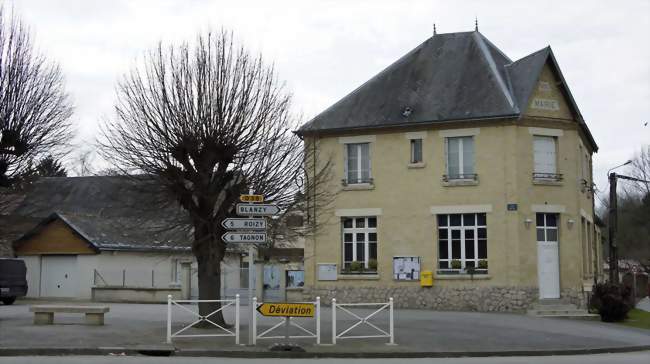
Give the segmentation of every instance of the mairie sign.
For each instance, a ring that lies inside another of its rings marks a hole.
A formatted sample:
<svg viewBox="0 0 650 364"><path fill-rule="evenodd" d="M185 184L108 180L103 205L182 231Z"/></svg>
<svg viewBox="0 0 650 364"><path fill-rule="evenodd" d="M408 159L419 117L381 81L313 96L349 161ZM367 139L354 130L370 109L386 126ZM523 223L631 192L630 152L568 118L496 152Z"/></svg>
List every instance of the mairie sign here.
<svg viewBox="0 0 650 364"><path fill-rule="evenodd" d="M228 218L222 221L222 226L227 229L234 230L264 230L267 228L267 224L266 219L262 218Z"/></svg>
<svg viewBox="0 0 650 364"><path fill-rule="evenodd" d="M261 313L264 316L298 317L314 317L315 309L315 305L312 303L263 303L257 307L257 311Z"/></svg>
<svg viewBox="0 0 650 364"><path fill-rule="evenodd" d="M266 232L229 232L222 235L222 240L226 243L266 243L267 237Z"/></svg>
<svg viewBox="0 0 650 364"><path fill-rule="evenodd" d="M240 203L236 205L236 211L237 215L244 216L268 216L277 215L280 211L278 206L270 204L244 204Z"/></svg>

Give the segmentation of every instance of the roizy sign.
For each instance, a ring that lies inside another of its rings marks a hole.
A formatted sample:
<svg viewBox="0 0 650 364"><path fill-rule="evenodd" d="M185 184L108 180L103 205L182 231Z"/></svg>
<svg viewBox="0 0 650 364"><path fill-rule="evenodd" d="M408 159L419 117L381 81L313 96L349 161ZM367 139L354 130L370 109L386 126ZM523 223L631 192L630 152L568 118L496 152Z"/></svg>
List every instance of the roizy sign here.
<svg viewBox="0 0 650 364"><path fill-rule="evenodd" d="M266 219L262 218L228 218L222 221L222 226L227 229L234 230L264 230L267 228L267 224Z"/></svg>

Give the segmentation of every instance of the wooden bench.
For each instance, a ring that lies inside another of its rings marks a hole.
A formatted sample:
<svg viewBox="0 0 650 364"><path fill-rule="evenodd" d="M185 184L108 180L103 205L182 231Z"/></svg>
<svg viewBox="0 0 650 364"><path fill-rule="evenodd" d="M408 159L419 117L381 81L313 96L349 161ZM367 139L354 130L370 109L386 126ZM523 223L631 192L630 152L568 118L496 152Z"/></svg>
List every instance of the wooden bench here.
<svg viewBox="0 0 650 364"><path fill-rule="evenodd" d="M30 312L34 312L34 324L39 325L46 325L53 324L54 318L54 313L81 313L85 314L85 323L91 325L104 325L104 314L109 312L110 308L107 306L90 306L68 305L34 305L30 307Z"/></svg>

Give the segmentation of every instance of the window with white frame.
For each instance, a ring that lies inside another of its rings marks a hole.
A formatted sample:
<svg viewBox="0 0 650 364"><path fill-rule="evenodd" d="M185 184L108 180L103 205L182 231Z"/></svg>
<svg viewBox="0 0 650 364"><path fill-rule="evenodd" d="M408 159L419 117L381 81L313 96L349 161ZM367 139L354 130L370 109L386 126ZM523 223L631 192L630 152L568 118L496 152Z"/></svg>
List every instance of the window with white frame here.
<svg viewBox="0 0 650 364"><path fill-rule="evenodd" d="M466 214L445 214L437 215L438 223L438 238L439 242L438 251L438 267L441 272L450 271L457 271L468 268L487 269L487 236L486 213L468 213Z"/></svg>
<svg viewBox="0 0 650 364"><path fill-rule="evenodd" d="M557 180L560 176L557 171L557 139L553 136L534 136L533 139L534 163L533 176L534 179L550 179Z"/></svg>
<svg viewBox="0 0 650 364"><path fill-rule="evenodd" d="M370 162L370 143L352 143L346 145L346 184L371 183Z"/></svg>
<svg viewBox="0 0 650 364"><path fill-rule="evenodd" d="M371 260L376 263L377 255L377 217L344 217L342 221L343 259L343 266L345 271L353 267L353 262L359 262L363 270L371 270L377 267L372 267Z"/></svg>
<svg viewBox="0 0 650 364"><path fill-rule="evenodd" d="M554 213L536 213L536 234L538 242L558 242L558 215Z"/></svg>
<svg viewBox="0 0 650 364"><path fill-rule="evenodd" d="M456 179L476 179L475 168L475 159L474 136L466 136L464 137L449 137L445 139L446 143L447 160L446 167L446 178L451 180Z"/></svg>
<svg viewBox="0 0 650 364"><path fill-rule="evenodd" d="M422 146L422 139L411 139L410 142L410 163L414 164L417 163L422 163L423 161Z"/></svg>

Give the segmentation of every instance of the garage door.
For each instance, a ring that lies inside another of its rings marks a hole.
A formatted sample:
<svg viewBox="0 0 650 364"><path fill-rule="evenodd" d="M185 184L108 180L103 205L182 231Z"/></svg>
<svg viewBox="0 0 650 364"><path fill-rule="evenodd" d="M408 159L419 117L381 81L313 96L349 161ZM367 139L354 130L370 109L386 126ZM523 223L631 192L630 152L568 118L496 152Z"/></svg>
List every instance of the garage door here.
<svg viewBox="0 0 650 364"><path fill-rule="evenodd" d="M77 290L79 279L78 275L77 256L74 255L70 256L42 256L41 293L41 297L73 297L77 296Z"/></svg>

